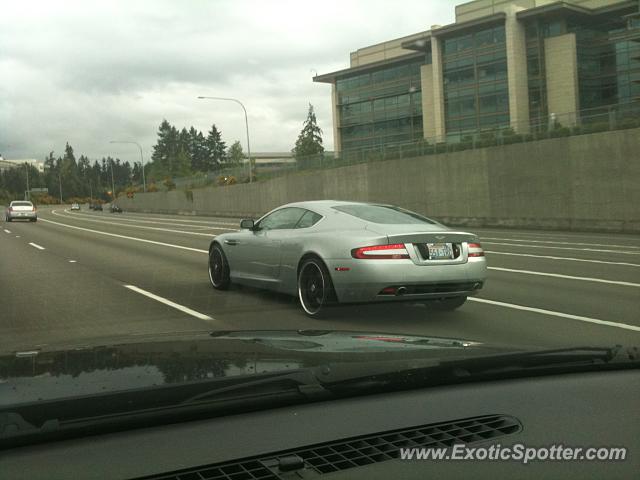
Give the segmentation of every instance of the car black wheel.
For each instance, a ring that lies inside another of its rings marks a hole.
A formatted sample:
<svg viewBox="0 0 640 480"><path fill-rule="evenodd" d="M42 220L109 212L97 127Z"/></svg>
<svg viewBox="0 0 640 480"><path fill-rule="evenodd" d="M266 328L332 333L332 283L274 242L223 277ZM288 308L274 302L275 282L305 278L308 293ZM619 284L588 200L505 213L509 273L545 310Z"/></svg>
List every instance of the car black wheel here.
<svg viewBox="0 0 640 480"><path fill-rule="evenodd" d="M456 297L446 298L430 301L426 304L431 308L438 311L452 311L462 306L466 302L467 298L465 295L460 297Z"/></svg>
<svg viewBox="0 0 640 480"><path fill-rule="evenodd" d="M12 220L11 218L7 217L5 219L6 222L11 222Z"/></svg>
<svg viewBox="0 0 640 480"><path fill-rule="evenodd" d="M335 303L335 294L332 282L329 273L322 261L317 258L308 258L301 265L298 276L298 294L301 306L307 315L316 318L320 317L325 312L325 308L329 305Z"/></svg>
<svg viewBox="0 0 640 480"><path fill-rule="evenodd" d="M220 290L227 290L230 285L230 279L229 266L225 255L221 247L217 244L216 244L210 249L209 258L209 264L208 268L210 281L214 288Z"/></svg>
<svg viewBox="0 0 640 480"><path fill-rule="evenodd" d="M35 217L34 219L30 219L31 222L36 222L37 220Z"/></svg>

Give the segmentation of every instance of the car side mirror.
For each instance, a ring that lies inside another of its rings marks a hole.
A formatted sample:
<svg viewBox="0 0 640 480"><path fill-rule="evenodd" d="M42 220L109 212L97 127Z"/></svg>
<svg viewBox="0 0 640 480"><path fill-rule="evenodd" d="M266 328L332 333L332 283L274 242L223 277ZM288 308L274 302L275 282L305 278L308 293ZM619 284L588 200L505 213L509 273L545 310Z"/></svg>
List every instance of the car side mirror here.
<svg viewBox="0 0 640 480"><path fill-rule="evenodd" d="M240 228L242 229L246 229L253 230L254 228L254 220L252 219L242 219L240 223Z"/></svg>

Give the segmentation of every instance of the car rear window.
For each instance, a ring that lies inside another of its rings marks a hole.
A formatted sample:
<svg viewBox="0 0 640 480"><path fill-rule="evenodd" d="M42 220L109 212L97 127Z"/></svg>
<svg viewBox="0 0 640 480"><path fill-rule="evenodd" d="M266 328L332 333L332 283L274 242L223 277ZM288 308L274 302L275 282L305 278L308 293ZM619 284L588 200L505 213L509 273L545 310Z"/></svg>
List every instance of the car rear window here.
<svg viewBox="0 0 640 480"><path fill-rule="evenodd" d="M23 201L14 201L16 202L11 202L11 206L32 206L32 204L31 202Z"/></svg>
<svg viewBox="0 0 640 480"><path fill-rule="evenodd" d="M413 212L396 207L383 205L364 205L355 204L351 205L344 205L332 207L336 210L352 215L363 220L374 223L383 224L436 224L436 222Z"/></svg>

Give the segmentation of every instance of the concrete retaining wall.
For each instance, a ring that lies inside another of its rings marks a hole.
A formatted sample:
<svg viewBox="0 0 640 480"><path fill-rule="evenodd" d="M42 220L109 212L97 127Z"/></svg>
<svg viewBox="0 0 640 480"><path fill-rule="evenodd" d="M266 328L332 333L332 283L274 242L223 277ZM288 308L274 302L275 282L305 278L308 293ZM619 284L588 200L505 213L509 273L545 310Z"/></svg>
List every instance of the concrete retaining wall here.
<svg viewBox="0 0 640 480"><path fill-rule="evenodd" d="M537 141L529 143L349 166L327 170L298 173L262 182L222 187L213 187L192 190L192 200L188 193L181 190L136 195L134 199L119 198L120 205L127 211L244 217L255 217L277 206L294 201L326 199L385 202L405 207L452 225L465 226L499 226L629 232L640 232L640 128Z"/></svg>

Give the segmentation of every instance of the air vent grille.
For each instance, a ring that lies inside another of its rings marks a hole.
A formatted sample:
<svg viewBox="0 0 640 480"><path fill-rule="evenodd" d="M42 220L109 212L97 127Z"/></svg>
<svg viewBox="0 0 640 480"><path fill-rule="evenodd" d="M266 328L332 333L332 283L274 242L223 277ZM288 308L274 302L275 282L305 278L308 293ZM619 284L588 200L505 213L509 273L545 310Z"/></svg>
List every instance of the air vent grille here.
<svg viewBox="0 0 640 480"><path fill-rule="evenodd" d="M280 458L296 455L303 459L306 468L322 474L348 469L398 458L401 448L414 448L449 447L457 443L472 444L519 432L522 427L518 420L512 417L503 415L492 415L434 424L426 425L315 445L299 449L284 451L264 456L224 463L205 466L194 469L157 476L145 477L146 480L276 480L281 479L278 468Z"/></svg>

